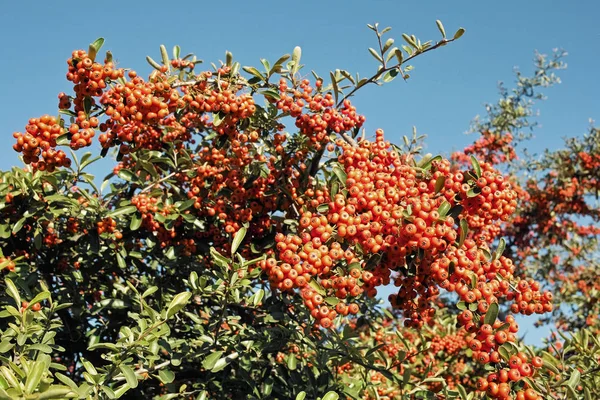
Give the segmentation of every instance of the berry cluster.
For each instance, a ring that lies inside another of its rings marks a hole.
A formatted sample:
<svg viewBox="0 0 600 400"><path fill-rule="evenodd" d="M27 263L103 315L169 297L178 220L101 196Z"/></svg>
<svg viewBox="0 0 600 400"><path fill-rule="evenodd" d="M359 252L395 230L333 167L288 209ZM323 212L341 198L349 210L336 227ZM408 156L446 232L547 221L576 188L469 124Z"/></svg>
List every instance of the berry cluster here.
<svg viewBox="0 0 600 400"><path fill-rule="evenodd" d="M320 91L313 95L314 90L306 79L301 82L298 88L290 89L285 79L281 78L279 85L280 99L276 102L277 108L297 119L296 124L302 134L307 136L316 148L320 148L321 143L329 141L328 134L332 132L338 133L345 132L361 127L365 120L364 116L358 114L347 98L339 109L335 107L335 102L331 93L322 94ZM317 88L321 88L321 81L317 81ZM308 112L303 112L306 107Z"/></svg>
<svg viewBox="0 0 600 400"><path fill-rule="evenodd" d="M23 159L26 164L31 164L34 169L52 172L58 167L69 166L71 162L66 156L65 152L61 150L55 150L57 145L56 140L64 131L58 119L52 116L46 115L39 118L31 118L24 133L17 132L12 135L17 141L13 146L14 151L23 152Z"/></svg>

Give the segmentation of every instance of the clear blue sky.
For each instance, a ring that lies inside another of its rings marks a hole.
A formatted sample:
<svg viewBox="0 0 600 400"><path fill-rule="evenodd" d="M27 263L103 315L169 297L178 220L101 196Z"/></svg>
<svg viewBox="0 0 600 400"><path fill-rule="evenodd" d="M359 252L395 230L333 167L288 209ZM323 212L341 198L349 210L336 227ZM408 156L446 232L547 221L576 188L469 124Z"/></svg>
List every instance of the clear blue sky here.
<svg viewBox="0 0 600 400"><path fill-rule="evenodd" d="M223 59L225 50L229 50L244 65L259 65L259 58L275 59L299 45L303 48L303 63L323 76L331 69L340 68L365 75L375 70L375 62L367 52L368 47L374 46L374 36L365 24L375 22L392 27L391 35L401 42L401 33L415 34L423 41L440 38L434 21L441 18L450 36L461 25L467 32L458 42L416 59L411 79L406 83L399 80L385 86L365 89L353 100L359 111L367 116L367 130L383 128L392 140L398 140L415 126L428 136L426 151L443 154L463 147L473 139L463 134L474 116L483 113L483 103L497 100L497 81L513 82L513 66L520 66L524 72L531 72L534 50L549 54L554 47L569 51L568 69L559 73L564 83L546 91L549 99L539 105L541 126L531 146L535 151L561 146L561 137L586 133L589 118L600 119L600 80L597 73L600 62L600 3L593 0L570 2L534 0L507 0L500 2L468 1L311 1L295 2L266 0L260 1L197 2L119 1L106 0L101 2L4 2L0 16L0 130L7 141L0 151L0 170L20 163L12 147L12 132L23 130L28 118L57 112L57 93L70 91L72 86L65 80L66 60L74 49L87 49L89 42L102 35L106 40L104 51L110 49L121 66L133 68L145 75L151 70L144 59L147 54L158 58L158 46L180 44L184 53L193 52L207 62ZM527 341L536 342L539 334L529 332Z"/></svg>

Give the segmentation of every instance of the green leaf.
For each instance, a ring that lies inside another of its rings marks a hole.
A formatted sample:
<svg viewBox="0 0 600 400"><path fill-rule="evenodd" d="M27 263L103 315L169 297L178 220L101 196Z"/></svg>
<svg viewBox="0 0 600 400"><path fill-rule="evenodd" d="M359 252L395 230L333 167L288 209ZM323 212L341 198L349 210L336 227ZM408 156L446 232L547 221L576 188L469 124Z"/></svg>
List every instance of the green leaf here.
<svg viewBox="0 0 600 400"><path fill-rule="evenodd" d="M457 389L459 393L461 399L463 400L467 400L467 393L465 388L460 384L458 384L457 387Z"/></svg>
<svg viewBox="0 0 600 400"><path fill-rule="evenodd" d="M128 385L132 388L136 388L138 385L138 380L134 371L129 365L125 364L122 364L118 366L120 370L123 374Z"/></svg>
<svg viewBox="0 0 600 400"><path fill-rule="evenodd" d="M461 27L456 32L453 37L454 40L459 39L465 33L465 29Z"/></svg>
<svg viewBox="0 0 600 400"><path fill-rule="evenodd" d="M27 219L27 217L23 217L17 221L13 226L12 231L13 234L19 232L22 228Z"/></svg>
<svg viewBox="0 0 600 400"><path fill-rule="evenodd" d="M473 169L477 178L480 178L482 174L481 166L480 165L478 161L472 154L470 158Z"/></svg>
<svg viewBox="0 0 600 400"><path fill-rule="evenodd" d="M486 324L493 325L497 318L498 317L499 309L498 303L495 303L495 302L490 304L484 318L484 323Z"/></svg>
<svg viewBox="0 0 600 400"><path fill-rule="evenodd" d="M192 295L192 292L183 292L176 295L170 303L167 310L166 317L168 319L170 318L183 308L188 302Z"/></svg>
<svg viewBox="0 0 600 400"><path fill-rule="evenodd" d="M342 168L338 166L334 166L332 169L332 171L336 176L339 180L341 182L344 184L345 184L347 179L347 175L343 169L342 171Z"/></svg>
<svg viewBox="0 0 600 400"><path fill-rule="evenodd" d="M131 216L130 226L130 230L133 231L139 229L143 221L141 217L137 215L137 213Z"/></svg>
<svg viewBox="0 0 600 400"><path fill-rule="evenodd" d="M156 292L158 289L158 287L156 286L152 286L147 289L146 289L142 295L142 298L145 298Z"/></svg>
<svg viewBox="0 0 600 400"><path fill-rule="evenodd" d="M300 67L300 63L302 51L300 46L296 46L293 51L292 54L292 61L291 59L292 65L292 69L291 71L292 75L296 74Z"/></svg>
<svg viewBox="0 0 600 400"><path fill-rule="evenodd" d="M564 387L566 388L567 396L569 399L576 400L580 399L581 397L577 395L577 393L574 388L573 388L569 386Z"/></svg>
<svg viewBox="0 0 600 400"><path fill-rule="evenodd" d="M130 182L133 180L137 180L137 176L134 173L127 169L120 169L117 175L118 175L118 177L128 182Z"/></svg>
<svg viewBox="0 0 600 400"><path fill-rule="evenodd" d="M573 368L571 372L571 376L568 381L567 386L573 389L575 389L579 383L580 382L581 374L579 370L575 368Z"/></svg>
<svg viewBox="0 0 600 400"><path fill-rule="evenodd" d="M247 227L243 226L234 236L231 248L231 255L233 256L237 251L245 236L247 232Z"/></svg>
<svg viewBox="0 0 600 400"><path fill-rule="evenodd" d="M295 399L296 400L303 400L305 399L307 394L306 393L305 391L300 391L302 392L298 393Z"/></svg>
<svg viewBox="0 0 600 400"><path fill-rule="evenodd" d="M78 386L77 385L72 379L65 375L59 372L54 372L54 376L60 381L74 390L78 390Z"/></svg>
<svg viewBox="0 0 600 400"><path fill-rule="evenodd" d="M401 65L403 62L403 54L401 50L399 49L395 49L394 53L398 61L398 65Z"/></svg>
<svg viewBox="0 0 600 400"><path fill-rule="evenodd" d="M436 20L437 27L441 34L444 39L446 38L446 35L445 30L441 21L440 20Z"/></svg>
<svg viewBox="0 0 600 400"><path fill-rule="evenodd" d="M258 289L258 290L253 296L253 306L256 307L257 307L264 297L265 293L264 289Z"/></svg>
<svg viewBox="0 0 600 400"><path fill-rule="evenodd" d="M109 399L116 399L117 397L116 393L109 387L105 385L101 385L101 389L106 395Z"/></svg>
<svg viewBox="0 0 600 400"><path fill-rule="evenodd" d="M168 384L173 382L175 378L175 373L169 370L160 370L158 374L160 379L163 384Z"/></svg>
<svg viewBox="0 0 600 400"><path fill-rule="evenodd" d="M261 80L265 80L266 77L257 69L254 67L249 66L245 66L241 68L246 72L260 79Z"/></svg>
<svg viewBox="0 0 600 400"><path fill-rule="evenodd" d="M89 45L88 54L89 58L93 61L94 61L96 57L98 52L104 43L104 38L100 37L93 42Z"/></svg>
<svg viewBox="0 0 600 400"><path fill-rule="evenodd" d="M296 370L297 366L297 359L295 353L291 353L289 354L288 355L287 364L287 368L290 370Z"/></svg>
<svg viewBox="0 0 600 400"><path fill-rule="evenodd" d="M131 206L121 207L116 209L106 214L107 217L109 217L113 218L122 215L127 215L133 213L137 211L137 207L133 205L129 205Z"/></svg>
<svg viewBox="0 0 600 400"><path fill-rule="evenodd" d="M379 63L383 63L383 59L382 58L375 49L371 48L368 49L371 54Z"/></svg>
<svg viewBox="0 0 600 400"><path fill-rule="evenodd" d="M326 295L325 289L316 281L314 280L310 280L309 282L309 286L322 296Z"/></svg>
<svg viewBox="0 0 600 400"><path fill-rule="evenodd" d="M437 211L440 217L440 218L444 218L447 214L450 211L451 207L450 203L445 200L444 200L442 204L439 207Z"/></svg>
<svg viewBox="0 0 600 400"><path fill-rule="evenodd" d="M15 300L17 307L21 307L21 298L18 290L13 281L6 277L5 282L5 283L7 287L7 294Z"/></svg>
<svg viewBox="0 0 600 400"><path fill-rule="evenodd" d="M506 242L504 238L501 238L499 242L498 248L497 248L495 253L494 254L494 260L498 260L501 256L504 251L506 246Z"/></svg>
<svg viewBox="0 0 600 400"><path fill-rule="evenodd" d="M216 363L220 358L223 353L223 351L215 351L210 354L206 357L202 363L203 368L207 370L212 370Z"/></svg>
<svg viewBox="0 0 600 400"><path fill-rule="evenodd" d="M35 304L47 299L50 298L50 292L46 291L44 291L39 293L28 303L30 303L29 308Z"/></svg>
<svg viewBox="0 0 600 400"><path fill-rule="evenodd" d="M339 395L335 392L333 391L329 391L329 392L325 394L322 398L322 400L337 400L339 399Z"/></svg>
<svg viewBox="0 0 600 400"><path fill-rule="evenodd" d="M161 44L160 47L161 56L163 64L169 68L170 71L170 62L167 50L165 46Z"/></svg>
<svg viewBox="0 0 600 400"><path fill-rule="evenodd" d="M466 220L465 219L461 219L460 222L460 237L458 246L459 248L462 247L463 244L466 239L468 231L468 224Z"/></svg>
<svg viewBox="0 0 600 400"><path fill-rule="evenodd" d="M77 392L66 386L60 385L51 385L48 389L38 395L37 400L54 399L77 398L78 396Z"/></svg>
<svg viewBox="0 0 600 400"><path fill-rule="evenodd" d="M30 394L34 392L39 384L44 372L47 370L46 365L42 362L38 361L34 361L30 364L30 368L28 372L27 377L25 384L25 393Z"/></svg>
<svg viewBox="0 0 600 400"><path fill-rule="evenodd" d="M146 56L146 59L149 64L155 69L160 71L161 69L161 65L159 64L153 59L149 56Z"/></svg>
<svg viewBox="0 0 600 400"><path fill-rule="evenodd" d="M172 51L174 60L175 59L179 59L180 57L180 47L179 45L175 45Z"/></svg>

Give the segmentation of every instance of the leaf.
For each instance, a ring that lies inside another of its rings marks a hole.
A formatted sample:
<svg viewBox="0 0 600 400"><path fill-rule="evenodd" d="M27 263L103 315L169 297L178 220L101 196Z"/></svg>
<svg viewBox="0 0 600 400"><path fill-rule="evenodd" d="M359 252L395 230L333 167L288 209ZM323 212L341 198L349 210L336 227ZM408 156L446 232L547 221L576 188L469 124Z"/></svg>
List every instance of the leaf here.
<svg viewBox="0 0 600 400"><path fill-rule="evenodd" d="M6 277L5 282L5 283L7 287L7 294L15 300L17 307L21 307L21 298L17 288L14 284L12 280Z"/></svg>
<svg viewBox="0 0 600 400"><path fill-rule="evenodd" d="M76 398L80 396L78 396L77 392L66 386L60 385L51 385L48 389L41 393L36 397L38 400L53 399Z"/></svg>
<svg viewBox="0 0 600 400"><path fill-rule="evenodd" d="M332 84L333 91L334 93L334 101L337 103L339 95L339 89L337 84L337 80L333 72L330 72L330 76Z"/></svg>
<svg viewBox="0 0 600 400"><path fill-rule="evenodd" d="M400 49L396 49L394 52L395 55L398 61L398 65L401 65L403 62L403 54L401 50Z"/></svg>
<svg viewBox="0 0 600 400"><path fill-rule="evenodd" d="M440 20L436 20L437 27L441 34L444 39L446 38L446 35L445 30L441 21Z"/></svg>
<svg viewBox="0 0 600 400"><path fill-rule="evenodd" d="M170 318L183 308L188 302L192 295L192 292L183 292L176 295L170 303L167 310L166 317L168 319Z"/></svg>
<svg viewBox="0 0 600 400"><path fill-rule="evenodd" d="M305 391L300 391L302 392L298 393L295 399L296 400L303 400L305 399L307 394L306 393Z"/></svg>
<svg viewBox="0 0 600 400"><path fill-rule="evenodd" d="M30 394L34 392L40 382L44 372L46 371L46 365L42 362L38 361L34 361L30 364L30 368L28 372L27 377L25 384L25 393Z"/></svg>
<svg viewBox="0 0 600 400"><path fill-rule="evenodd" d="M245 66L241 68L246 72L260 79L261 80L265 80L265 76L257 69L254 67L249 66Z"/></svg>
<svg viewBox="0 0 600 400"><path fill-rule="evenodd" d="M287 364L287 368L292 371L296 370L297 366L297 359L295 353L291 353L289 354L288 355Z"/></svg>
<svg viewBox="0 0 600 400"><path fill-rule="evenodd" d="M202 363L203 368L207 370L212 370L216 363L220 358L223 353L223 351L215 351L210 354L206 357Z"/></svg>
<svg viewBox="0 0 600 400"><path fill-rule="evenodd" d="M446 178L442 175L443 176L439 176L436 180L434 188L436 194L441 192L442 188L444 188Z"/></svg>
<svg viewBox="0 0 600 400"><path fill-rule="evenodd" d="M27 219L27 217L22 217L13 225L12 232L14 234L20 231L24 225Z"/></svg>
<svg viewBox="0 0 600 400"><path fill-rule="evenodd" d="M392 47L394 43L394 39L392 38L388 38L390 39L387 39L383 47L383 53L384 53Z"/></svg>
<svg viewBox="0 0 600 400"><path fill-rule="evenodd" d="M170 71L170 62L167 50L165 46L161 44L160 47L161 56L163 64L169 68Z"/></svg>
<svg viewBox="0 0 600 400"><path fill-rule="evenodd" d="M168 384L173 382L175 378L175 373L169 370L160 370L158 374L160 379L163 384Z"/></svg>
<svg viewBox="0 0 600 400"><path fill-rule="evenodd" d="M465 219L461 219L460 222L460 237L458 247L461 248L467 236L468 230L468 224L466 220Z"/></svg>
<svg viewBox="0 0 600 400"><path fill-rule="evenodd" d="M137 211L137 207L133 205L122 207L121 207L114 210L106 214L107 217L111 217L112 218L123 215L127 215L133 213Z"/></svg>
<svg viewBox="0 0 600 400"><path fill-rule="evenodd" d="M180 47L179 45L175 45L172 52L174 60L175 59L179 59L180 57Z"/></svg>
<svg viewBox="0 0 600 400"><path fill-rule="evenodd" d="M146 56L146 59L149 64L155 69L160 71L161 69L161 65L159 64L149 56Z"/></svg>
<svg viewBox="0 0 600 400"><path fill-rule="evenodd" d="M571 377L569 379L567 383L567 386L573 388L571 389L575 389L579 383L580 382L581 374L579 370L575 368L573 368L571 373Z"/></svg>
<svg viewBox="0 0 600 400"><path fill-rule="evenodd" d="M54 372L54 376L63 383L68 386L74 390L78 390L78 386L77 385L72 379L65 375L59 372Z"/></svg>
<svg viewBox="0 0 600 400"><path fill-rule="evenodd" d="M152 286L147 289L146 289L142 295L142 298L145 298L156 292L158 289L158 287L156 286Z"/></svg>
<svg viewBox="0 0 600 400"><path fill-rule="evenodd" d="M310 282L309 280L309 286L322 296L326 295L325 289L316 281L315 280L311 280Z"/></svg>
<svg viewBox="0 0 600 400"><path fill-rule="evenodd" d="M437 211L440 217L440 218L444 218L447 214L450 211L451 207L450 203L445 200L444 200L442 204L439 207Z"/></svg>
<svg viewBox="0 0 600 400"><path fill-rule="evenodd" d="M237 251L245 236L247 232L247 228L246 226L242 226L235 235L232 242L231 249L231 255L233 256Z"/></svg>
<svg viewBox="0 0 600 400"><path fill-rule="evenodd" d="M325 394L322 398L322 400L337 400L339 399L339 395L335 392L333 391L329 391L329 392Z"/></svg>
<svg viewBox="0 0 600 400"><path fill-rule="evenodd" d="M132 172L127 169L120 169L117 175L119 175L117 176L125 181L130 182L137 179L133 172Z"/></svg>
<svg viewBox="0 0 600 400"><path fill-rule="evenodd" d="M129 365L125 364L122 364L118 366L120 370L123 374L128 385L132 388L136 388L138 385L138 380L134 371Z"/></svg>
<svg viewBox="0 0 600 400"><path fill-rule="evenodd" d="M375 49L371 48L368 49L371 54L379 63L383 63L383 59L382 58Z"/></svg>
<svg viewBox="0 0 600 400"><path fill-rule="evenodd" d="M484 318L484 323L486 324L493 325L497 318L498 317L499 309L498 303L495 303L495 302L490 304Z"/></svg>
<svg viewBox="0 0 600 400"><path fill-rule="evenodd" d="M137 215L137 213L133 215L132 215L130 223L130 230L133 231L139 229L143 221L141 217Z"/></svg>
<svg viewBox="0 0 600 400"><path fill-rule="evenodd" d="M456 32L453 37L454 40L459 39L465 33L465 29L461 27Z"/></svg>
<svg viewBox="0 0 600 400"><path fill-rule="evenodd" d="M477 178L480 178L482 174L482 171L480 165L478 161L475 157L471 155L470 160Z"/></svg>
<svg viewBox="0 0 600 400"><path fill-rule="evenodd" d="M460 384L458 384L457 387L457 389L462 400L467 400L467 393L465 388Z"/></svg>
<svg viewBox="0 0 600 400"><path fill-rule="evenodd" d="M98 52L104 43L104 38L100 37L90 44L88 50L88 55L91 60L94 62Z"/></svg>
<svg viewBox="0 0 600 400"><path fill-rule="evenodd" d="M501 256L504 251L506 246L506 242L504 238L500 238L498 246L494 254L494 260L498 260Z"/></svg>
<svg viewBox="0 0 600 400"><path fill-rule="evenodd" d="M345 184L347 180L347 175L344 170L340 169L342 168L338 166L334 166L332 169L333 174L334 173L341 183Z"/></svg>
<svg viewBox="0 0 600 400"><path fill-rule="evenodd" d="M253 306L256 307L257 307L264 297L265 293L264 289L258 289L258 290L253 296Z"/></svg>
<svg viewBox="0 0 600 400"><path fill-rule="evenodd" d="M299 69L302 51L300 46L296 46L293 51L292 54L292 61L291 59L292 65L292 70L291 72L293 76Z"/></svg>

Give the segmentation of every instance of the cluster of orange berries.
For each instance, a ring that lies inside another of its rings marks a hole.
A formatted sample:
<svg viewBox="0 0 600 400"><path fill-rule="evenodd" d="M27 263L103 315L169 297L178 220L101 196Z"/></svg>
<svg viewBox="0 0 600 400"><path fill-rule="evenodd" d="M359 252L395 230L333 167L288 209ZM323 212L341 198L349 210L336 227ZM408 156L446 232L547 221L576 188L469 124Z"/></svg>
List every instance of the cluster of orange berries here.
<svg viewBox="0 0 600 400"><path fill-rule="evenodd" d="M170 63L173 68L181 69L182 70L188 68L190 69L188 70L193 70L195 66L195 63L189 60L179 59L172 59Z"/></svg>
<svg viewBox="0 0 600 400"><path fill-rule="evenodd" d="M112 61L106 61L103 65L95 61L83 50L77 50L72 53L72 57L67 60L68 70L66 78L75 84L74 89L76 96L74 100L75 110L77 112L85 110L84 101L86 97L99 97L107 86L107 81L114 81L124 76L124 69L115 69ZM61 102L65 102L61 97Z"/></svg>
<svg viewBox="0 0 600 400"><path fill-rule="evenodd" d="M498 224L501 221L505 221L515 212L517 204L517 194L512 188L510 183L504 180L503 176L495 171L490 163L480 163L482 174L476 181L476 183L479 193L473 192L469 185L461 185L459 194L462 198L461 205L465 208L469 228L475 230L481 237L481 241L490 241L497 236L500 231ZM458 174L454 174L455 182L461 182L457 178Z"/></svg>
<svg viewBox="0 0 600 400"><path fill-rule="evenodd" d="M147 231L155 233L157 239L160 243L161 247L164 248L169 244L171 244L176 235L175 227L167 229L162 222L157 221L155 215L159 215L166 218L170 213L170 208L166 205L160 208L158 205L158 199L145 193L139 193L132 198L131 201L132 205L136 206L142 217L142 225ZM177 220L174 225L181 224L181 221Z"/></svg>
<svg viewBox="0 0 600 400"><path fill-rule="evenodd" d="M356 109L347 98L339 109L335 107L335 102L331 93L323 94L319 92L313 95L314 90L307 79L301 81L298 88L290 89L286 80L282 78L279 83L280 99L276 102L277 108L297 119L296 125L311 141L317 147L323 142L327 142L329 133L333 132L337 133L346 132L356 128L360 128L365 121L365 117L356 113ZM321 87L321 81L317 81L317 88ZM306 107L308 112L303 112Z"/></svg>
<svg viewBox="0 0 600 400"><path fill-rule="evenodd" d="M154 74L152 80L148 82L141 78L133 71L129 71L128 75L131 80L123 84L118 84L106 91L99 100L104 108L109 119L99 127L103 133L99 138L101 145L106 148L121 143L121 153L126 154L133 148L159 149L163 141L172 141L176 139L191 140L190 133L173 118L167 118L171 113L185 105L180 99L180 95L176 88L172 88L167 81L166 75Z"/></svg>
<svg viewBox="0 0 600 400"><path fill-rule="evenodd" d="M524 352L519 352L509 357L507 363L507 367L488 375L487 378L479 378L476 384L476 388L481 391L485 391L490 398L506 399L512 398L510 382L519 382L522 378L532 376L535 368L540 368L543 364L543 360L539 357L529 358ZM519 400L538 400L543 399L541 395L531 388L516 391L514 399Z"/></svg>
<svg viewBox="0 0 600 400"><path fill-rule="evenodd" d="M23 152L23 159L26 164L31 164L34 169L52 172L58 167L70 166L71 162L62 150L55 150L57 138L65 131L58 120L55 116L44 115L39 118L31 118L25 130L25 133L16 132L12 135L17 141L13 146L14 151Z"/></svg>
<svg viewBox="0 0 600 400"><path fill-rule="evenodd" d="M481 132L481 137L471 145L466 147L463 151L453 153L451 159L463 164L468 164L470 160L469 157L471 155L475 156L478 160L495 165L509 161L512 161L518 158L514 146L512 145L513 139L513 135L509 132L500 134L487 131Z"/></svg>
<svg viewBox="0 0 600 400"><path fill-rule="evenodd" d="M97 229L98 234L100 235L106 232L107 233L111 233L115 232L117 224L115 220L109 217L108 217L96 223Z"/></svg>

